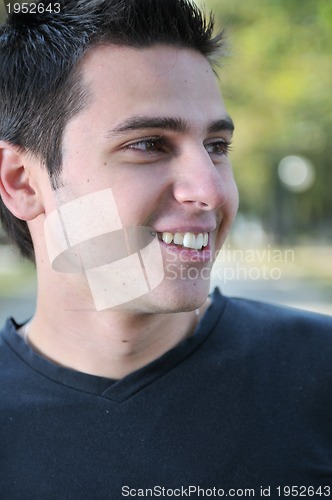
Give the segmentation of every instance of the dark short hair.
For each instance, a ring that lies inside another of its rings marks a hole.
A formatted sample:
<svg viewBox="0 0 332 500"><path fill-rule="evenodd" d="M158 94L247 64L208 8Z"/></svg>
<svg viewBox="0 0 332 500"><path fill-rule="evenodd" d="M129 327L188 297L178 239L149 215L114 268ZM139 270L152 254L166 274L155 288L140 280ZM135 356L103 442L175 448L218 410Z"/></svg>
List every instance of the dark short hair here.
<svg viewBox="0 0 332 500"><path fill-rule="evenodd" d="M0 138L39 157L47 169L54 189L58 186L62 163L62 138L67 122L83 108L88 97L81 76L82 57L92 48L101 44L113 44L142 48L159 43L197 50L213 63L215 57L221 55L223 44L223 33L213 34L214 23L212 15L208 17L190 0L59 0L60 9L55 8L53 12L10 14L5 25L0 28ZM34 261L34 249L27 223L16 218L5 206L0 197L0 219L5 232L18 247L22 255ZM46 6L53 3L47 0L38 3Z"/></svg>

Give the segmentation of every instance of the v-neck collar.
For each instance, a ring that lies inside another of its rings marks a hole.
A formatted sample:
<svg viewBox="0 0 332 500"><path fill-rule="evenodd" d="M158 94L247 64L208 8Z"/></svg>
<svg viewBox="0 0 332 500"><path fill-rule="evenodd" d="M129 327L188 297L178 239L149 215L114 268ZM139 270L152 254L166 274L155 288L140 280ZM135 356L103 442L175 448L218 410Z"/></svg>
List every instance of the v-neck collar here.
<svg viewBox="0 0 332 500"><path fill-rule="evenodd" d="M12 318L8 320L2 334L7 344L25 364L29 365L35 372L57 383L79 391L97 395L119 403L124 401L151 384L170 371L192 354L205 340L213 331L225 308L226 300L216 287L211 298L211 303L198 325L193 335L182 341L176 346L145 366L118 380L113 380L80 372L57 365L46 359L32 349L16 331L20 326Z"/></svg>

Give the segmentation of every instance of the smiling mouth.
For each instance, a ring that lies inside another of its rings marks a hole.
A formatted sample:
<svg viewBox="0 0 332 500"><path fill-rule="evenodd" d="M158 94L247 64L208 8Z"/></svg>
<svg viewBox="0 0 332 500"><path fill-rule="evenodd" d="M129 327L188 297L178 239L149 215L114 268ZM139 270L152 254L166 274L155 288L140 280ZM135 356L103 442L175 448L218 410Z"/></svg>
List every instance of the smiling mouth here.
<svg viewBox="0 0 332 500"><path fill-rule="evenodd" d="M169 245L171 244L177 246L189 249L199 250L200 251L207 247L209 240L209 233L205 232L196 234L191 232L180 233L180 232L175 233L167 232L163 232L158 234L158 239Z"/></svg>

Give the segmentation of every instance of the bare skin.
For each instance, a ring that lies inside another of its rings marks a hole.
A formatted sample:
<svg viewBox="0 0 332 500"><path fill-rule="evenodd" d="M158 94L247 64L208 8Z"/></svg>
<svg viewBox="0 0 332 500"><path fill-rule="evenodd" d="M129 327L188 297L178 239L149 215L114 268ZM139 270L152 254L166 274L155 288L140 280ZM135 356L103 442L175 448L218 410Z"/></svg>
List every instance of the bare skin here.
<svg viewBox="0 0 332 500"><path fill-rule="evenodd" d="M152 361L192 334L199 320L194 311L200 307L200 318L208 306L209 275L215 254L222 246L236 213L238 197L229 159L222 145L231 141L231 128L215 124L229 121L213 71L205 58L194 51L162 46L136 50L131 48L106 46L95 49L86 57L83 68L84 78L89 87L92 98L86 108L67 125L64 136L64 153L62 183L71 200L108 187L112 188L123 225L152 227L156 232L208 232L211 261L195 262L195 251L186 253L186 264L197 270L197 277L171 279L168 272L169 254L176 269L183 263L183 258L165 243L160 242L166 274L163 282L149 293L119 308L96 312L85 276L60 273L53 270L46 249L44 227L45 218L56 208L58 202L46 172L37 159L16 150L2 142L0 192L9 209L19 217L28 221L35 247L38 279L37 311L28 326L28 341L40 354L58 364L80 371L113 379L119 379ZM128 129L120 133L119 126L136 116L162 119L170 117L185 126L166 129L155 125Z"/></svg>

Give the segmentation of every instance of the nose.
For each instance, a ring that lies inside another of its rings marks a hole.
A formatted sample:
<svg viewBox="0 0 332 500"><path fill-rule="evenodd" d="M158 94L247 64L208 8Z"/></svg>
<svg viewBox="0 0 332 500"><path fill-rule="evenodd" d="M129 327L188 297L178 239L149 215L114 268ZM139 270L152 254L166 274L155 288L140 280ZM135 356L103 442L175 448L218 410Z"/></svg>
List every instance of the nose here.
<svg viewBox="0 0 332 500"><path fill-rule="evenodd" d="M225 157L221 164L214 164L203 145L202 148L196 148L189 153L177 158L176 163L176 170L173 188L173 193L177 202L184 206L187 210L196 211L206 211L216 209L224 205L227 200L227 178L229 177L230 163L229 159Z"/></svg>

